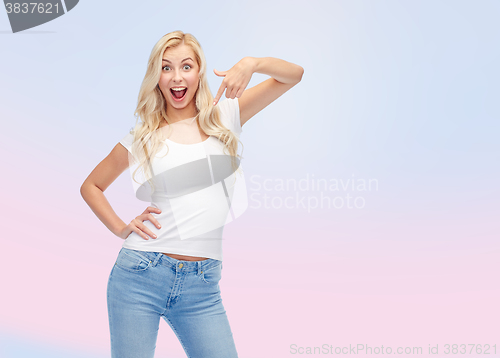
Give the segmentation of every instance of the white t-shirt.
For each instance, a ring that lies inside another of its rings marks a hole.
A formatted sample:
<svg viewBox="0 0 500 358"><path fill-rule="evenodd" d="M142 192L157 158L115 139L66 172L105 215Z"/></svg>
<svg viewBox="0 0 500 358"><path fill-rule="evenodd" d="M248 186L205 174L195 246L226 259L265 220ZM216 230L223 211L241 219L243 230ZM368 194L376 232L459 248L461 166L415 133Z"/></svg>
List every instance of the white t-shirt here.
<svg viewBox="0 0 500 358"><path fill-rule="evenodd" d="M180 144L167 139L163 141L163 146L151 163L154 179L155 190L151 195L151 187L142 175L136 174L135 178L139 183L132 181L136 196L139 200L152 202L147 206L159 207L162 211L160 214L152 213L161 225L160 230L148 220L143 222L158 238L146 240L134 231L127 237L122 246L133 250L161 252L210 258L222 260L222 237L224 226L242 214L248 206L247 196L241 163L237 160L241 174L231 166L231 157L223 151L223 143L211 135L206 141L193 144ZM222 124L239 137L242 131L240 118L238 98L227 98L216 105L220 110ZM130 132L119 142L131 152L133 136ZM129 168L130 178L138 164L133 164ZM241 144L239 143L238 154L241 154Z"/></svg>

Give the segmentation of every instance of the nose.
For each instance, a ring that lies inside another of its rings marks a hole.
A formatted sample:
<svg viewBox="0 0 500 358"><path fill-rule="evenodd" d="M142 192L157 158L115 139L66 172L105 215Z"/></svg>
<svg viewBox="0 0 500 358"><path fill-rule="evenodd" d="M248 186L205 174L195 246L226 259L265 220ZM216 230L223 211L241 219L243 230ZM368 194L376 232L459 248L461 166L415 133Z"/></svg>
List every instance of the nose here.
<svg viewBox="0 0 500 358"><path fill-rule="evenodd" d="M176 83L183 81L182 80L181 72L178 70L174 70L173 81Z"/></svg>

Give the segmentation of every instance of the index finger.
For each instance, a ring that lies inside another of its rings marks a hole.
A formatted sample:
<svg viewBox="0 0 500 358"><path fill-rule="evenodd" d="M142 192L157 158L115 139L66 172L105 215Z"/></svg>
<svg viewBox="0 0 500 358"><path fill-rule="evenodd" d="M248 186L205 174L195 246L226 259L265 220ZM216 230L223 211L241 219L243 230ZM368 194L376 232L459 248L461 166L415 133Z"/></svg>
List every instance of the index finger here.
<svg viewBox="0 0 500 358"><path fill-rule="evenodd" d="M223 82L220 87L214 100L213 105L215 106L218 102L220 98L224 92L224 91L226 87L224 83L225 82Z"/></svg>

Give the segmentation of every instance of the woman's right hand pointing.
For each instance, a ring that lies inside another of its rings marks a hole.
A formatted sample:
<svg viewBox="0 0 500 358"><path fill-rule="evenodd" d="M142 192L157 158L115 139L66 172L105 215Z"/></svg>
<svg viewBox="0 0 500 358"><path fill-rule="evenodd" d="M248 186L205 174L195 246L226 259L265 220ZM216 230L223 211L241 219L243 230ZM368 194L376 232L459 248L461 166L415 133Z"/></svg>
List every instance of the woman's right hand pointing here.
<svg viewBox="0 0 500 358"><path fill-rule="evenodd" d="M131 232L135 232L147 241L149 237L156 238L158 237L142 222L148 220L151 222L159 229L162 227L158 221L151 213L161 213L160 209L155 207L149 206L145 210L142 214L138 216L134 219L126 226L122 229L118 236L125 240L129 236Z"/></svg>

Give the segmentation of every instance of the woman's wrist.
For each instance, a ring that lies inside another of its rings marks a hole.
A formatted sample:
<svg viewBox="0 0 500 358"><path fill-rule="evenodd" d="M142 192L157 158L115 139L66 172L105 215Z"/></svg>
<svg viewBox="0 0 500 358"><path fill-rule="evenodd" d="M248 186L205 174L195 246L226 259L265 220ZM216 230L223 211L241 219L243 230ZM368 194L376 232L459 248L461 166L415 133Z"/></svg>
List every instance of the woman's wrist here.
<svg viewBox="0 0 500 358"><path fill-rule="evenodd" d="M248 56L244 58L250 65L250 67L253 73L255 73L257 72L259 68L260 58L252 57Z"/></svg>

